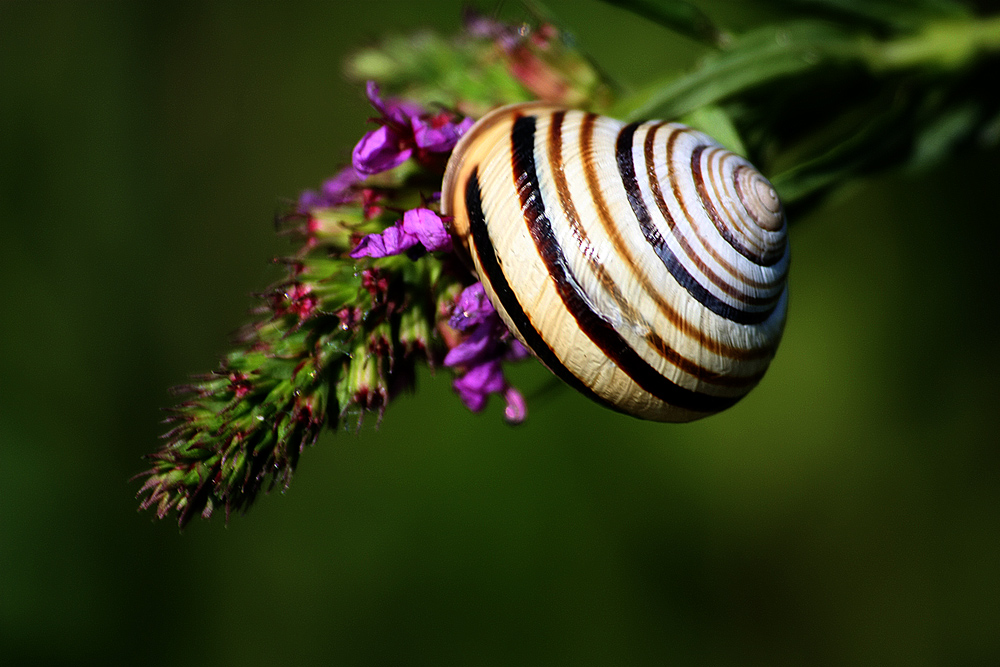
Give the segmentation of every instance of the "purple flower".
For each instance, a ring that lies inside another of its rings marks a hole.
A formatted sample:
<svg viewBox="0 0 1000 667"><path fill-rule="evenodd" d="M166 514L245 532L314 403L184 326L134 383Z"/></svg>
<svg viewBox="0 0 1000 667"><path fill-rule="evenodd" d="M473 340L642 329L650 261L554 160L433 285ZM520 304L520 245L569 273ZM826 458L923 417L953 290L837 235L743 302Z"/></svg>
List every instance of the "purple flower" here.
<svg viewBox="0 0 1000 667"><path fill-rule="evenodd" d="M499 319L495 313L482 322L459 344L450 350L445 357L444 362L445 366L472 366L488 362L501 356L498 349L501 345L497 330Z"/></svg>
<svg viewBox="0 0 1000 667"><path fill-rule="evenodd" d="M411 118L411 124L415 143L420 148L432 152L447 152L452 150L460 138L475 122L470 118L465 118L456 124L450 113L443 112L429 118Z"/></svg>
<svg viewBox="0 0 1000 667"><path fill-rule="evenodd" d="M423 114L425 110L418 105L404 100L382 100L377 85L372 81L368 81L366 91L369 102L380 114L381 127L366 134L355 147L352 156L352 161L355 169L359 174L368 175L376 174L394 168L409 159L413 152L411 120Z"/></svg>
<svg viewBox="0 0 1000 667"><path fill-rule="evenodd" d="M527 415L527 407L526 402L522 394L516 389L508 385L505 391L503 392L506 403L505 412L505 418L509 423L516 424L523 422Z"/></svg>
<svg viewBox="0 0 1000 667"><path fill-rule="evenodd" d="M374 131L367 133L355 147L352 154L352 160L354 168L359 173L367 176L383 172L395 168L410 158L412 154L412 148L408 146L404 136L388 124Z"/></svg>
<svg viewBox="0 0 1000 667"><path fill-rule="evenodd" d="M506 386L499 360L495 360L472 367L462 376L455 379L453 387L465 405L473 412L478 412L485 408L489 394L502 392Z"/></svg>
<svg viewBox="0 0 1000 667"><path fill-rule="evenodd" d="M415 238L405 233L398 224L388 228L383 232L366 235L350 254L352 258L357 259L363 257L379 258L403 253L418 242Z"/></svg>
<svg viewBox="0 0 1000 667"><path fill-rule="evenodd" d="M416 208L405 212L402 221L402 228L405 233L414 237L429 251L445 250L451 251L451 238L440 216L429 209L423 208Z"/></svg>
<svg viewBox="0 0 1000 667"><path fill-rule="evenodd" d="M357 191L352 187L360 183L360 178L353 167L346 167L337 174L323 183L320 191L304 191L298 200L298 212L305 213L314 208L327 208L342 205L353 201L357 195Z"/></svg>
<svg viewBox="0 0 1000 667"><path fill-rule="evenodd" d="M401 125L407 124L411 117L418 116L426 112L424 108L418 104L407 100L394 98L387 101L382 100L378 86L374 81L368 81L366 85L366 95L371 105L385 118Z"/></svg>
<svg viewBox="0 0 1000 667"><path fill-rule="evenodd" d="M454 390L469 409L475 412L482 411L491 393L502 394L506 402L505 417L510 423L520 423L526 416L526 404L521 393L509 385L503 375L501 361L523 360L529 353L519 341L512 339L496 311L485 295L483 287L479 282L464 290L457 300L450 322L452 327L463 332L471 332L457 345L450 350L443 361L445 365L457 368L461 374L453 382Z"/></svg>
<svg viewBox="0 0 1000 667"><path fill-rule="evenodd" d="M356 259L363 257L379 258L403 253L419 243L428 251L451 250L451 238L441 218L434 212L424 207L405 211L402 220L382 232L366 235L349 255Z"/></svg>
<svg viewBox="0 0 1000 667"><path fill-rule="evenodd" d="M460 137L474 122L468 117L456 122L454 115L448 112L431 113L411 101L395 99L383 100L375 83L370 80L367 85L367 95L370 103L381 115L377 120L382 126L366 134L355 147L352 156L353 165L358 174L368 176L392 169L413 157L421 158L424 153L446 153L452 150Z"/></svg>
<svg viewBox="0 0 1000 667"><path fill-rule="evenodd" d="M485 408L490 394L495 393L502 395L506 403L504 414L507 421L516 424L523 422L527 414L526 402L522 394L508 383L504 377L499 359L472 367L454 380L453 387L458 396L471 412L480 412Z"/></svg>
<svg viewBox="0 0 1000 667"><path fill-rule="evenodd" d="M470 9L465 11L463 18L466 30L473 36L492 39L505 50L511 50L523 41L525 35L519 27L506 24L486 15Z"/></svg>
<svg viewBox="0 0 1000 667"><path fill-rule="evenodd" d="M486 296L484 288L481 282L477 282L468 287L459 295L449 323L453 329L464 332L479 324L496 312L492 304Z"/></svg>

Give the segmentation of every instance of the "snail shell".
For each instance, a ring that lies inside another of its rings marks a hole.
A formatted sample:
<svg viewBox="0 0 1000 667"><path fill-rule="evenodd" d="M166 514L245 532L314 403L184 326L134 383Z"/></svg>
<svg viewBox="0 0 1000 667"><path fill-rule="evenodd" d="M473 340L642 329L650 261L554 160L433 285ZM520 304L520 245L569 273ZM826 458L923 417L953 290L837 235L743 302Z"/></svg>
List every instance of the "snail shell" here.
<svg viewBox="0 0 1000 667"><path fill-rule="evenodd" d="M674 122L626 123L593 114L536 103L499 108L482 118L461 138L448 164L442 191L442 211L452 217L451 232L470 257L490 299L509 329L551 371L588 397L619 411L646 419L680 422L697 419L732 406L759 382L775 352L786 317L789 255L784 211L773 187L753 166L706 135Z"/></svg>

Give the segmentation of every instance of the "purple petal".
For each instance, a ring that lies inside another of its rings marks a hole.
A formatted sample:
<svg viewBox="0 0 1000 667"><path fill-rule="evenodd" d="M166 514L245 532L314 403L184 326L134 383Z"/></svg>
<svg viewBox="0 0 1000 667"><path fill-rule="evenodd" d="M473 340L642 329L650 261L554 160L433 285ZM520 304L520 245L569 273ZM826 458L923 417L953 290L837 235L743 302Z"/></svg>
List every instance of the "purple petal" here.
<svg viewBox="0 0 1000 667"><path fill-rule="evenodd" d="M412 118L417 117L426 113L425 109L418 104L404 99L390 99L386 104L385 116L402 126L409 125Z"/></svg>
<svg viewBox="0 0 1000 667"><path fill-rule="evenodd" d="M496 312L492 304L486 296L482 282L478 282L465 288L458 298L449 323L451 327L459 331L465 331L481 323L488 317Z"/></svg>
<svg viewBox="0 0 1000 667"><path fill-rule="evenodd" d="M315 208L327 208L344 204L354 200L358 193L352 187L361 181L353 166L344 168L334 176L324 182L319 192L311 190L303 192L300 196L298 203L298 210L303 213Z"/></svg>
<svg viewBox="0 0 1000 667"><path fill-rule="evenodd" d="M517 27L508 25L485 15L474 11L469 11L464 18L466 30L473 36L492 38L506 50L513 48L524 39Z"/></svg>
<svg viewBox="0 0 1000 667"><path fill-rule="evenodd" d="M499 342L495 334L495 328L492 322L483 322L463 341L448 352L443 363L447 366L458 366L475 364L497 359L496 349Z"/></svg>
<svg viewBox="0 0 1000 667"><path fill-rule="evenodd" d="M398 225L393 225L380 234L376 233L365 236L350 254L352 258L370 257L377 258L400 254L416 244L418 240L414 237L404 232Z"/></svg>
<svg viewBox="0 0 1000 667"><path fill-rule="evenodd" d="M428 209L412 209L404 213L403 219L380 233L368 234L349 255L354 258L367 257L383 257L402 253L419 243L430 251L451 249L451 240L440 217Z"/></svg>
<svg viewBox="0 0 1000 667"><path fill-rule="evenodd" d="M520 361L530 356L530 352L518 339L512 339L510 342L508 351L504 354L503 359L506 361Z"/></svg>
<svg viewBox="0 0 1000 667"><path fill-rule="evenodd" d="M504 391L504 397L506 404L504 414L507 421L512 424L519 424L523 422L526 417L527 411L526 401L521 393L516 389L508 385Z"/></svg>
<svg viewBox="0 0 1000 667"><path fill-rule="evenodd" d="M331 200L345 200L337 203L343 203L354 195L351 188L361 180L352 165L344 168L334 176L324 182L322 186L322 193Z"/></svg>
<svg viewBox="0 0 1000 667"><path fill-rule="evenodd" d="M473 412L479 412L484 409L487 402L487 395L486 395L474 388L467 388L462 383L462 378L456 378L453 383L453 388L459 397L469 410Z"/></svg>
<svg viewBox="0 0 1000 667"><path fill-rule="evenodd" d="M495 361L473 367L463 376L464 384L468 387L474 387L478 390L484 393L496 393L502 391L505 386L505 382L499 361Z"/></svg>
<svg viewBox="0 0 1000 667"><path fill-rule="evenodd" d="M428 251L451 250L451 238L440 217L431 210L424 208L418 208L406 211L403 216L402 227L405 232L417 238Z"/></svg>
<svg viewBox="0 0 1000 667"><path fill-rule="evenodd" d="M404 99L392 98L385 100L381 98L379 89L375 81L368 81L366 85L366 93L370 103L382 116L402 125L408 125L411 117L420 115L424 113L423 107L413 102Z"/></svg>
<svg viewBox="0 0 1000 667"><path fill-rule="evenodd" d="M410 147L401 148L400 136L391 128L386 125L365 135L355 147L352 156L353 165L358 174L369 175L380 173L396 167L409 159L413 151Z"/></svg>
<svg viewBox="0 0 1000 667"><path fill-rule="evenodd" d="M301 213L306 213L315 208L322 208L326 206L326 199L322 194L312 190L306 190L300 196L298 202L297 210Z"/></svg>
<svg viewBox="0 0 1000 667"><path fill-rule="evenodd" d="M380 96L380 91L378 86L374 81L370 80L366 82L366 95L370 103L380 114L385 115L385 106Z"/></svg>
<svg viewBox="0 0 1000 667"><path fill-rule="evenodd" d="M452 150L460 138L473 124L473 120L467 117L458 123L448 122L438 127L434 119L411 118L411 123L415 142L418 147L433 152L446 152Z"/></svg>
<svg viewBox="0 0 1000 667"><path fill-rule="evenodd" d="M505 382L499 362L495 361L473 367L461 377L456 379L452 384L455 390L469 409L476 412L482 409L485 405L488 394L502 391L505 386Z"/></svg>

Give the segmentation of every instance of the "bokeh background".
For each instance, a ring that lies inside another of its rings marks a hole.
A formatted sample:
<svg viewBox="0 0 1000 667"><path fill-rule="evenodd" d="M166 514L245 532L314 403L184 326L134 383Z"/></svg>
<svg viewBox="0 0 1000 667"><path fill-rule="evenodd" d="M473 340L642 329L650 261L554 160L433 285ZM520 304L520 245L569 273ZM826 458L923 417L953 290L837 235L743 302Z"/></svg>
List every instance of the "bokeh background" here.
<svg viewBox="0 0 1000 667"><path fill-rule="evenodd" d="M732 411L688 426L648 424L602 410L569 391L548 391L545 372L528 364L514 378L536 396L522 428L504 426L499 405L473 416L452 395L447 374L421 376L420 391L393 404L380 428L328 434L304 455L290 490L261 498L248 515L194 522L186 531L136 511L134 476L157 446L168 387L214 367L258 291L280 275L269 259L290 250L270 225L276 209L341 166L370 116L361 87L341 75L344 56L388 32L459 29L460 2L106 2L0 3L0 273L4 290L0 320L0 663L9 664L665 665L986 665L1000 662L1000 448L996 434L998 391L997 280L999 151L962 157L925 173L887 175L851 185L793 228L792 308L783 346L762 385ZM548 5L611 75L632 83L692 65L703 51L692 43L595 1L550 1ZM703 3L726 24L738 27L758 18L753 3Z"/></svg>

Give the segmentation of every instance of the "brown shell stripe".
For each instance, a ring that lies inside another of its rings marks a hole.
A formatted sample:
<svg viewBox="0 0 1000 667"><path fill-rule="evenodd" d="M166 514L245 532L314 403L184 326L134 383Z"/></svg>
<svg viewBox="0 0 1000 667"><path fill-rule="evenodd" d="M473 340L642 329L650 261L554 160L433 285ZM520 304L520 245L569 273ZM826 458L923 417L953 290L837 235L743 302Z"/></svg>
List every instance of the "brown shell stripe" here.
<svg viewBox="0 0 1000 667"><path fill-rule="evenodd" d="M733 180L733 186L739 200L742 201L746 198L748 193L744 193L740 178L741 174L749 168L745 165L739 165L733 172L732 178ZM746 213L750 215L758 226L769 231L776 231L781 228L781 224L771 227L765 225L758 216L753 207L745 207ZM780 248L784 249L784 243Z"/></svg>
<svg viewBox="0 0 1000 667"><path fill-rule="evenodd" d="M550 117L548 139L549 173L555 183L556 195L582 257L586 260L587 266L621 312L624 319L634 322L644 322L645 318L633 307L602 263L597 260L586 231L581 224L566 178L562 162L562 126L566 112L560 111ZM640 274L633 274L638 281L654 299L661 313L684 335L694 340L698 346L721 356L737 359L757 359L772 356L773 350L769 347L748 350L724 345L706 336L700 328L687 321L654 290L645 277ZM751 388L759 382L766 368L746 376L725 376L706 368L685 357L666 343L662 337L651 330L645 336L647 342L653 350L673 366L705 383L729 387Z"/></svg>
<svg viewBox="0 0 1000 667"><path fill-rule="evenodd" d="M690 322L650 283L649 277L642 272L633 272L634 278L656 305L660 313L683 335L695 341L698 346L715 355L736 360L755 360L772 357L774 347L770 345L747 348L731 346L705 334L699 322ZM557 185L557 193L563 206L566 217L572 220L578 220L571 198L563 169L561 163L551 165L552 175ZM602 221L609 236L615 244L618 255L626 265L634 266L636 261L624 240L614 232L614 223L602 215ZM562 138L561 133L562 122L565 112L560 112L557 119L552 119L550 127L550 155L561 157ZM650 147L648 155L651 159L652 151ZM658 189L658 184L654 178L654 186ZM585 234L580 228L579 235Z"/></svg>
<svg viewBox="0 0 1000 667"><path fill-rule="evenodd" d="M607 321L592 309L552 231L551 224L547 217L535 165L534 142L536 119L531 116L523 116L516 119L511 132L511 156L513 175L521 201L524 218L539 255L545 264L555 287L566 308L574 317L580 330L611 360L641 388L665 403L696 412L717 412L735 404L740 397L722 397L692 391L674 383L650 366Z"/></svg>
<svg viewBox="0 0 1000 667"><path fill-rule="evenodd" d="M750 261L759 261L764 251L752 236L744 218L731 216L724 200L726 196L724 179L726 162L733 159L732 154L721 146L703 145L698 147L701 152L699 179L696 183L699 199L710 198L712 205L711 212L703 202L702 206L717 229L720 224L735 238L754 259Z"/></svg>
<svg viewBox="0 0 1000 667"><path fill-rule="evenodd" d="M658 131L668 123L660 122L651 127L647 132L644 144L644 152L646 171L657 208L663 216L672 232L676 229L676 222L669 210L660 186L661 175L657 173L657 164L655 156L655 143ZM765 289L772 290L784 280L784 273L775 279L767 282L759 282L741 272L728 261L698 232L698 228L691 219L686 208L683 208L692 231L698 239L702 247L722 269L742 283L756 289ZM676 126L670 127L670 133L665 146L668 173L664 176L673 184L672 193L679 203L682 198L674 173L671 159L676 141L681 135L692 133L688 128L681 128ZM676 234L675 238L691 261L697 264L701 270L705 265L697 250L692 248L687 238L682 234ZM712 282L718 284L723 278L712 273Z"/></svg>
<svg viewBox="0 0 1000 667"><path fill-rule="evenodd" d="M762 256L768 253L766 239L755 233L754 228L760 229L750 218L737 214L730 208L733 202L727 189L726 174L727 163L734 161L733 154L720 146L706 146L702 153L702 168L703 182L699 182L699 197L707 197L712 200L714 211L719 218L718 223L713 219L713 224L722 224L759 262ZM745 209L739 201L740 207Z"/></svg>
<svg viewBox="0 0 1000 667"><path fill-rule="evenodd" d="M741 324L756 324L767 320L775 308L776 298L762 299L739 293L732 295L751 306L769 306L763 310L750 310L738 308L724 302L714 295L692 275L684 267L668 246L653 223L643 200L636 177L632 149L633 134L640 123L634 123L625 127L619 132L616 149L616 157L625 193L629 201L643 235L661 261L670 273L684 289L707 308L722 317Z"/></svg>
<svg viewBox="0 0 1000 667"><path fill-rule="evenodd" d="M662 122L648 128L644 142L644 153L646 173L655 204L666 222L669 230L673 232L676 227L676 223L665 202L660 184L660 176L656 172L656 166L654 154L654 142L657 130L667 123ZM687 238L682 234L677 233L673 236L685 255L712 284L731 297L742 300L749 305L768 305L769 298L756 299L756 303L746 302L747 295L721 276L714 272L691 245ZM774 284L758 282L740 273L720 256L715 250L709 247L716 261L731 275L744 284L756 289L765 288L773 288ZM647 218L647 223L640 222L648 241L655 246L663 243L661 235ZM645 228L646 223L651 227L651 232L647 235ZM660 240L655 243L651 236ZM679 132L685 131L677 129L672 131ZM633 180L635 171L632 166ZM623 172L623 180L627 177Z"/></svg>
<svg viewBox="0 0 1000 667"><path fill-rule="evenodd" d="M494 246L490 238L488 226L482 206L482 197L477 166L468 179L465 190L465 206L469 220L472 249L489 284L520 337L536 357L557 376L572 387L591 399L610 408L621 411L618 407L597 395L577 377L565 367L537 330L515 295L498 260Z"/></svg>
<svg viewBox="0 0 1000 667"><path fill-rule="evenodd" d="M706 252L728 273L738 280L756 288L769 288L783 284L784 279L787 271L787 267L769 283L761 283L749 280L745 273L739 270L723 257L718 252L700 232L694 217L691 213L681 190L680 180L675 175L673 156L677 139L690 130L673 130L667 141L666 150L668 171L666 178L671 185L673 197L680 207L690 228ZM653 142L649 141L646 154L647 168L651 179L655 178L655 162L653 150ZM665 201L661 195L657 200L657 204L661 211L671 224L674 224ZM689 256L695 257L698 251L694 250Z"/></svg>
<svg viewBox="0 0 1000 667"><path fill-rule="evenodd" d="M707 191L705 184L706 180L702 170L701 161L702 153L709 147L705 146L700 146L691 153L691 168L698 191L701 202L719 233L735 250L751 262L763 266L774 266L783 256L783 247L778 252L772 251L767 253L762 257L741 243L729 229L717 210L712 197Z"/></svg>

